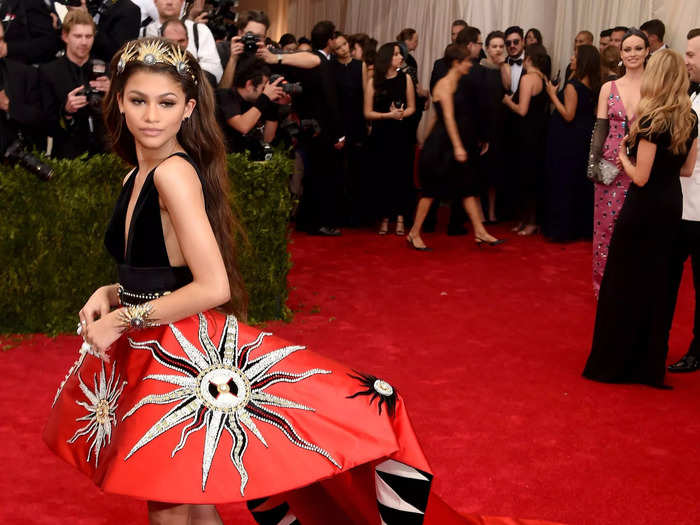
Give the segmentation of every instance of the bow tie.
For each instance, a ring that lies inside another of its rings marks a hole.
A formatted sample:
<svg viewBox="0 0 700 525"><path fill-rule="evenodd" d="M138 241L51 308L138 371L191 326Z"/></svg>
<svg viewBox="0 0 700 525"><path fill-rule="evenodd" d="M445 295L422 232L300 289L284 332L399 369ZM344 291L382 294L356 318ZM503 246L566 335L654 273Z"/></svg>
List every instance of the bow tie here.
<svg viewBox="0 0 700 525"><path fill-rule="evenodd" d="M521 66L523 62L523 58L515 59L509 57L508 59L508 63L509 65L513 65L515 64Z"/></svg>

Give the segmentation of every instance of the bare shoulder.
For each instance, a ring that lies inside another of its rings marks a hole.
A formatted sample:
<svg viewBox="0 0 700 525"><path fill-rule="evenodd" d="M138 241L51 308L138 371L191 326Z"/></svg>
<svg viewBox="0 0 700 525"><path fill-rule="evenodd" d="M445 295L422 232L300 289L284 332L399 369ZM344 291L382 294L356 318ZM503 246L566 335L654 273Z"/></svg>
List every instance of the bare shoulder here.
<svg viewBox="0 0 700 525"><path fill-rule="evenodd" d="M154 173L154 182L159 193L189 192L201 192L202 189L200 180L192 164L185 159L175 154L161 163L156 169Z"/></svg>

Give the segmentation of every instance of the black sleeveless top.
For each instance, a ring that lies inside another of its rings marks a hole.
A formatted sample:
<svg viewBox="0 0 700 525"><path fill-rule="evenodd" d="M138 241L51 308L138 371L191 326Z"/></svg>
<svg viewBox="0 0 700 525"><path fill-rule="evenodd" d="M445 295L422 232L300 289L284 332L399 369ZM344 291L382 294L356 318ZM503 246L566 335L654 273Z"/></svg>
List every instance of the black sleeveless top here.
<svg viewBox="0 0 700 525"><path fill-rule="evenodd" d="M137 168L131 172L118 197L113 214L105 233L105 247L118 264L119 282L127 291L140 294L161 293L174 290L192 282L192 274L187 266L174 267L170 265L164 238L160 213L159 196L154 180L155 166L147 175L133 210L125 248L125 233L127 209L132 196ZM188 161L194 168L204 188L204 182L197 167L189 156L184 153L179 152L169 156L179 156Z"/></svg>

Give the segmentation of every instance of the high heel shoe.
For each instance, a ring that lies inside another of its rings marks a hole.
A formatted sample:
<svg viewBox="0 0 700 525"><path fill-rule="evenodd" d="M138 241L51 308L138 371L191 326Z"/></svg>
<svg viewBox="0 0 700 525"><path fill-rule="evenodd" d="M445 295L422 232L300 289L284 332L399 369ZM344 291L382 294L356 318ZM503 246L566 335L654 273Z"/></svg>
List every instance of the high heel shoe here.
<svg viewBox="0 0 700 525"><path fill-rule="evenodd" d="M483 239L479 237L475 237L475 241L476 245L480 248L484 245L495 247L505 243L505 239L497 239L494 241L489 241L485 239Z"/></svg>
<svg viewBox="0 0 700 525"><path fill-rule="evenodd" d="M388 232L389 221L388 219L384 219L381 223L380 227L377 233L380 235L386 235Z"/></svg>
<svg viewBox="0 0 700 525"><path fill-rule="evenodd" d="M433 249L427 246L420 247L415 245L413 241L413 238L409 235L408 234L405 238L410 248L414 249L414 250L426 252L431 251Z"/></svg>
<svg viewBox="0 0 700 525"><path fill-rule="evenodd" d="M404 236L405 234L404 222L403 219L397 219L395 231L396 236Z"/></svg>

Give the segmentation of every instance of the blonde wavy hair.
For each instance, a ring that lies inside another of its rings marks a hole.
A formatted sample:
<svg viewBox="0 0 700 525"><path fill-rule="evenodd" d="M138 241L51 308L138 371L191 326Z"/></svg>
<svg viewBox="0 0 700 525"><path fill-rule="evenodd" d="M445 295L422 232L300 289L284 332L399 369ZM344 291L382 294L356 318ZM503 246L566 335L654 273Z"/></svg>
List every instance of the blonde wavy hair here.
<svg viewBox="0 0 700 525"><path fill-rule="evenodd" d="M687 71L683 59L679 53L669 49L658 51L651 56L644 72L641 87L641 99L638 107L636 120L631 129L629 143L634 145L637 135L648 136L669 131L671 136L669 148L673 154L682 154L687 152L687 142L697 119L691 111L691 102L688 95L689 83Z"/></svg>

